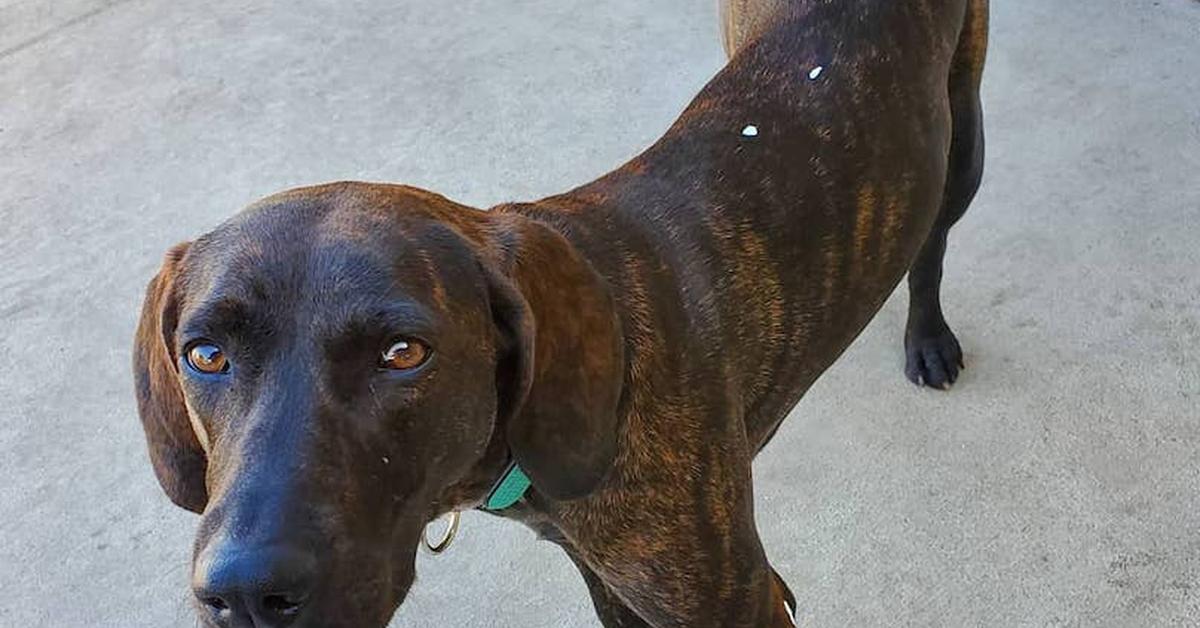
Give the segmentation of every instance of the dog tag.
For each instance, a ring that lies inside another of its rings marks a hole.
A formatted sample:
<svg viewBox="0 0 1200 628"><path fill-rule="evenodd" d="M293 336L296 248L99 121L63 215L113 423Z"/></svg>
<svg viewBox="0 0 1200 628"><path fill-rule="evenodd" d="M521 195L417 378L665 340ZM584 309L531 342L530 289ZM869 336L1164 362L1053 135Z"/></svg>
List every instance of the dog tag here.
<svg viewBox="0 0 1200 628"><path fill-rule="evenodd" d="M457 510L450 513L446 528L437 542L431 542L428 535L428 523L422 533L422 545L430 553L435 555L443 553L451 545L455 538L458 531L460 519L460 514Z"/></svg>

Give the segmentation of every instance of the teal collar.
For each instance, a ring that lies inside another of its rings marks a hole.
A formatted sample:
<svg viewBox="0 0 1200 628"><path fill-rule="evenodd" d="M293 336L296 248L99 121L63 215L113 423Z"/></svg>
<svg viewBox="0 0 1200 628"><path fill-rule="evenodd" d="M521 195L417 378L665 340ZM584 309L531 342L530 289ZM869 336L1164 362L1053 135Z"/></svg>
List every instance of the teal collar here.
<svg viewBox="0 0 1200 628"><path fill-rule="evenodd" d="M498 511L507 509L517 503L525 494L531 486L531 481L514 460L507 467L505 472L494 486L485 501L483 508L489 511Z"/></svg>

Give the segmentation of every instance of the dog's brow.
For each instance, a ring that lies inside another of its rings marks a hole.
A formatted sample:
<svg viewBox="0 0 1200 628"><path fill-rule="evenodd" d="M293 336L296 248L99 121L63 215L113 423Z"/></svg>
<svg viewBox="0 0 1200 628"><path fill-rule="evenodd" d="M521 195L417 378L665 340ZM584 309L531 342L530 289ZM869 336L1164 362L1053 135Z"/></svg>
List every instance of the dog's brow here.
<svg viewBox="0 0 1200 628"><path fill-rule="evenodd" d="M201 305L189 316L183 329L186 334L210 334L218 330L227 334L235 334L241 332L255 324L254 310L242 301L228 297L223 297L211 302Z"/></svg>
<svg viewBox="0 0 1200 628"><path fill-rule="evenodd" d="M435 319L426 308L413 301L398 301L381 307L349 313L343 326L347 331L357 331L372 329L398 333L424 334L433 333L435 326Z"/></svg>

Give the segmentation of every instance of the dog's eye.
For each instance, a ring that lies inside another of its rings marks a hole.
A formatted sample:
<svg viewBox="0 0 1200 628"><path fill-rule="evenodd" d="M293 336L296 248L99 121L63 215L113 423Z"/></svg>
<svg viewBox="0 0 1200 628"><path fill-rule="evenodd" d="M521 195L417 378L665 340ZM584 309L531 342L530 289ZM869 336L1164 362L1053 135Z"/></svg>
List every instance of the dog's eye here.
<svg viewBox="0 0 1200 628"><path fill-rule="evenodd" d="M200 342L192 345L187 351L186 360L189 366L196 371L206 374L217 374L227 372L229 368L229 363L220 347L208 342Z"/></svg>
<svg viewBox="0 0 1200 628"><path fill-rule="evenodd" d="M409 370L419 367L427 361L431 353L429 347L420 340L407 338L397 340L380 355L380 367L393 370Z"/></svg>

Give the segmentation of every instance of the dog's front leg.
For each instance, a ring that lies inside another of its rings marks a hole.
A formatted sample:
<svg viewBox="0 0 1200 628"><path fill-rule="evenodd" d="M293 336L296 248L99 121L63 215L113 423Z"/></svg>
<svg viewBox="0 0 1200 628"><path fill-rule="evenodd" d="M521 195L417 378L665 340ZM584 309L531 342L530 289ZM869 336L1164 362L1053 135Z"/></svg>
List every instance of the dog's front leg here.
<svg viewBox="0 0 1200 628"><path fill-rule="evenodd" d="M796 602L766 559L753 519L749 458L743 443L732 439L713 438L693 441L697 448L674 448L671 456L658 456L654 470L640 469L638 473L597 495L574 504L564 513L564 536L571 540L563 545L584 574L598 613L606 627L701 628L791 628Z"/></svg>
<svg viewBox="0 0 1200 628"><path fill-rule="evenodd" d="M608 582L571 549L567 552L583 576L598 617L605 628L791 628L795 626L796 602L786 585L772 568L754 569L750 579L734 583L727 575L745 571L731 567L728 572L697 574L695 570L705 562L712 563L712 556L705 554L658 559L655 565L643 565L647 572L659 572L656 577L632 583L624 578L610 576ZM662 572L677 572L670 575Z"/></svg>
<svg viewBox="0 0 1200 628"><path fill-rule="evenodd" d="M639 616L621 600L583 560L574 549L567 545L563 545L564 549L577 567L584 579L589 591L597 616L605 628L652 628L652 626Z"/></svg>

